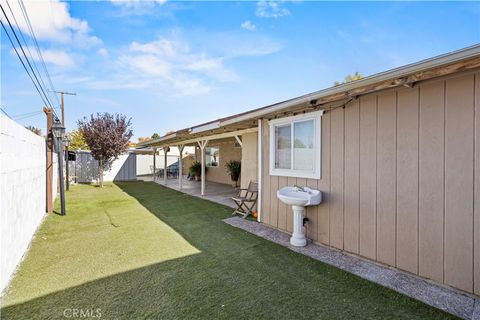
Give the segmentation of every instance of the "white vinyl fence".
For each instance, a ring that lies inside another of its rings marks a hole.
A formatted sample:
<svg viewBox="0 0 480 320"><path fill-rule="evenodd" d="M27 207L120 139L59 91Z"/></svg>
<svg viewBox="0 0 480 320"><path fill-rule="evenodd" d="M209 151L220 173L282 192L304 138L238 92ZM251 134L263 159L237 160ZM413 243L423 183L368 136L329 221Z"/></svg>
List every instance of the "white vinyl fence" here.
<svg viewBox="0 0 480 320"><path fill-rule="evenodd" d="M114 161L111 168L104 173L104 181L127 181L136 180L137 176L153 175L153 155L149 154L136 154L134 150L130 150L127 154L121 155L118 159ZM98 161L92 157L90 151L84 150L76 150L76 161L69 161L69 175L72 177L76 177L76 181L80 183L90 183L96 181L98 178ZM164 155L156 155L156 170L163 169L164 163ZM176 155L167 155L167 167L177 162L179 157Z"/></svg>
<svg viewBox="0 0 480 320"><path fill-rule="evenodd" d="M30 242L46 213L46 143L44 138L33 133L4 115L0 115L0 214L1 218L0 235L0 291L4 290L16 268L28 248ZM53 193L55 198L58 182L56 157L54 157L55 164L53 169L54 175Z"/></svg>
<svg viewBox="0 0 480 320"><path fill-rule="evenodd" d="M153 155L137 154L137 176L153 175ZM162 154L156 156L156 170L163 169L164 165L164 156L162 151ZM179 161L179 155L167 155L167 167Z"/></svg>

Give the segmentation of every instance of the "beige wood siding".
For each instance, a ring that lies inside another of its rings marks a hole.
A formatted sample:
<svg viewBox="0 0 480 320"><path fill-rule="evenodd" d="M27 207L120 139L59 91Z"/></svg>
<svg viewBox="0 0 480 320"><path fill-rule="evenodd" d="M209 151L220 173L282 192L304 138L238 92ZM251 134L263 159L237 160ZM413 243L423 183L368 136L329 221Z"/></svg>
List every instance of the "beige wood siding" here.
<svg viewBox="0 0 480 320"><path fill-rule="evenodd" d="M396 229L396 129L396 91L388 91L378 95L377 118L377 221L376 225L377 239L377 259L381 262L391 265L395 265L396 255L395 233Z"/></svg>
<svg viewBox="0 0 480 320"><path fill-rule="evenodd" d="M242 136L241 161L241 188L247 188L250 181L258 181L258 173L257 169L258 159L258 137L257 132L249 133Z"/></svg>
<svg viewBox="0 0 480 320"><path fill-rule="evenodd" d="M474 111L475 115L475 143L474 148L475 152L474 171L474 221L474 243L473 241L474 249L474 293L480 296L480 72L475 74L475 107Z"/></svg>
<svg viewBox="0 0 480 320"><path fill-rule="evenodd" d="M345 156L344 163L345 167L344 182L344 249L349 252L359 254L359 221L360 217L359 212L360 195L359 191L360 185L359 174L360 170L359 147L359 128L360 122L359 105L359 101L354 101L349 108L345 108Z"/></svg>
<svg viewBox="0 0 480 320"><path fill-rule="evenodd" d="M263 134L263 222L291 233L292 223L291 208L278 201L276 191L283 186L295 184L317 188L323 192L322 205L306 209L309 222L306 227L307 236L317 242L343 250L473 293L480 294L480 126L480 70L417 84L413 89L403 87L366 95L348 103L346 107L329 110L322 117L322 179L289 178L269 175L269 138L268 121L264 121Z"/></svg>
<svg viewBox="0 0 480 320"><path fill-rule="evenodd" d="M437 281L443 281L443 248L444 206L444 150L444 81L436 81L421 86L419 104L420 113L419 118L419 274Z"/></svg>
<svg viewBox="0 0 480 320"><path fill-rule="evenodd" d="M473 212L474 140L474 76L471 75L453 79L446 80L445 105L445 150L445 233L444 237L445 249L444 282L450 285L471 292L473 291Z"/></svg>
<svg viewBox="0 0 480 320"><path fill-rule="evenodd" d="M397 141L396 156L397 160L396 175L396 266L401 269L417 274L418 270L418 201L419 183L418 179L419 161L419 105L418 107L419 92L418 88L414 89L404 89L397 90Z"/></svg>
<svg viewBox="0 0 480 320"><path fill-rule="evenodd" d="M210 141L206 147L219 147L219 155L220 161L218 167L207 167L206 177L206 181L209 181L226 184L231 184L232 182L230 177L226 170L225 166L228 161L233 160L241 161L242 157L242 148L235 146L235 140L220 142ZM197 147L196 152L196 159L200 160L201 158L200 151Z"/></svg>

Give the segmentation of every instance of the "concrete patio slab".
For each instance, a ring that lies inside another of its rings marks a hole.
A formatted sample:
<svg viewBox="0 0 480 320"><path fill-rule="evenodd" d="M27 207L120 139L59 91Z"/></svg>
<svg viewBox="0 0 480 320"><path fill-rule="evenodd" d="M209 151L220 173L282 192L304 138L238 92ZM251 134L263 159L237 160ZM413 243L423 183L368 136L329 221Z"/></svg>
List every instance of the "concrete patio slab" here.
<svg viewBox="0 0 480 320"><path fill-rule="evenodd" d="M235 204L230 198L238 194L238 190L234 188L230 185L207 181L206 180L205 187L205 194L203 197L201 194L201 188L200 181L195 181L183 179L182 184L182 188L180 191L178 179L168 179L166 185L163 179L157 179L155 182L159 184L178 191L197 197L204 199L230 207L235 209Z"/></svg>
<svg viewBox="0 0 480 320"><path fill-rule="evenodd" d="M415 299L464 319L480 320L480 300L474 297L446 287L438 285L415 276L395 269L382 266L361 258L347 254L335 249L319 245L313 244L310 240L306 247L295 247L290 245L289 241L290 235L266 225L236 217L232 217L224 220L225 223L244 230L288 248L294 251L331 265L378 284L389 288Z"/></svg>

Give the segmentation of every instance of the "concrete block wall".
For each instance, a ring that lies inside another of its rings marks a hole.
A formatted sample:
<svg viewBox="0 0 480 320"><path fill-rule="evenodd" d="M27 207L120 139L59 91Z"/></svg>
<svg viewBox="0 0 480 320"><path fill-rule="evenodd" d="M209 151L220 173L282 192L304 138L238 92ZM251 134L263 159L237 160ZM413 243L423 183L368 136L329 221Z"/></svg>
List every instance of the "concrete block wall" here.
<svg viewBox="0 0 480 320"><path fill-rule="evenodd" d="M0 115L0 253L0 291L4 290L22 257L28 248L30 242L45 215L46 209L46 150L45 139L33 133L4 115ZM57 175L54 175L54 181L56 181ZM54 195L57 189L54 185Z"/></svg>

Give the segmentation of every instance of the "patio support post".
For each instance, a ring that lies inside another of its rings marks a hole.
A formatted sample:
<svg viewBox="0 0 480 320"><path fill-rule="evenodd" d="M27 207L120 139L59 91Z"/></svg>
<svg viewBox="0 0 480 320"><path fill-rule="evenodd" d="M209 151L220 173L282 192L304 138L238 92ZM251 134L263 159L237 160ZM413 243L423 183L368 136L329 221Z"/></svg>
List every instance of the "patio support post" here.
<svg viewBox="0 0 480 320"><path fill-rule="evenodd" d="M154 183L156 179L156 157L157 149L155 148L153 148L153 179Z"/></svg>
<svg viewBox="0 0 480 320"><path fill-rule="evenodd" d="M258 213L257 217L257 221L261 223L262 215L262 197L263 199L262 191L262 187L263 163L263 159L262 155L263 151L262 128L262 119L258 119L258 130L257 135L258 141L257 146L258 162L257 167L258 179L257 177L258 183L258 190L257 213Z"/></svg>
<svg viewBox="0 0 480 320"><path fill-rule="evenodd" d="M183 155L184 145L182 144L180 145L178 145L179 155L179 161L178 165L179 165L178 171L179 183L179 189L182 190L183 171Z"/></svg>
<svg viewBox="0 0 480 320"><path fill-rule="evenodd" d="M163 148L164 152L164 167L163 171L164 175L164 184L166 187L167 183L167 155L169 147L167 146Z"/></svg>
<svg viewBox="0 0 480 320"><path fill-rule="evenodd" d="M205 147L207 146L208 142L208 140L203 140L197 142L201 150L201 195L203 196L205 192Z"/></svg>

